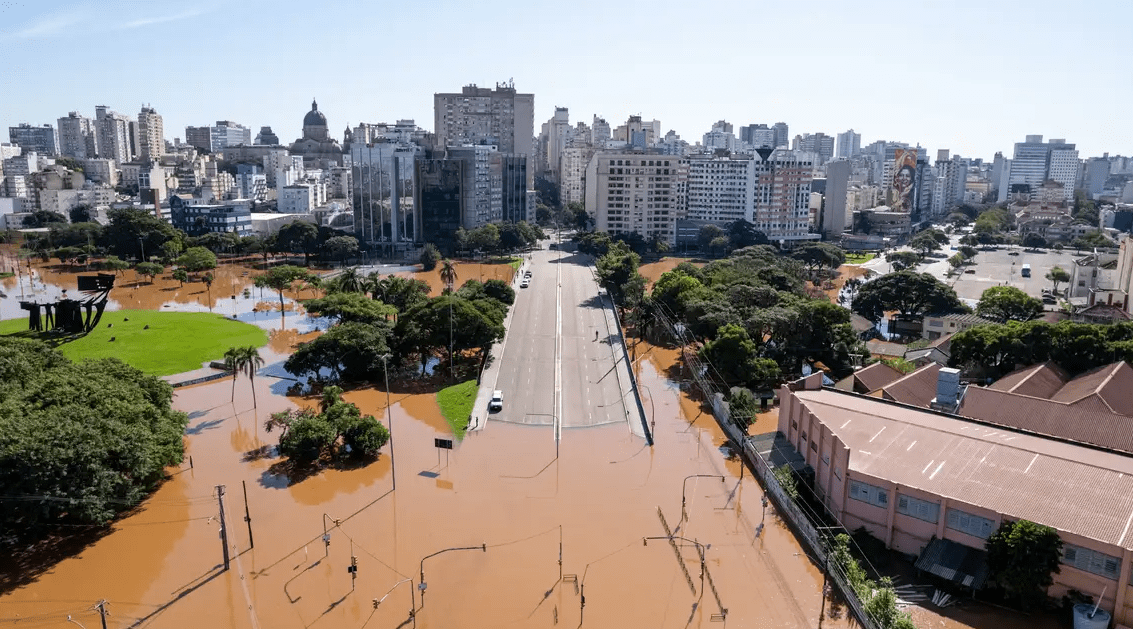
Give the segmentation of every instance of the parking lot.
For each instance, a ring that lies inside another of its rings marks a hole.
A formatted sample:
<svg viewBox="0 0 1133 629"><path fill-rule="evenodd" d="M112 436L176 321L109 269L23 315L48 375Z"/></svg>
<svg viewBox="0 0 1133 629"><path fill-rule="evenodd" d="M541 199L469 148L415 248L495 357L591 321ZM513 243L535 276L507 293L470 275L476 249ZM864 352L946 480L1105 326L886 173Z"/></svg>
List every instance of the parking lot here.
<svg viewBox="0 0 1133 629"><path fill-rule="evenodd" d="M938 260L924 266L923 270L932 273L953 286L960 298L967 300L978 300L984 290L992 286L1007 285L1019 288L1031 296L1040 297L1043 289L1051 289L1052 283L1044 277L1053 267L1058 266L1071 273L1075 260L1085 254L1075 254L1074 250L1026 250L1020 247L1001 246L997 250L981 249L973 260L974 264L963 267L966 272L950 278L944 276L949 267L946 260ZM1031 266L1031 276L1027 278L1022 277L1021 270L1025 263ZM1067 286L1067 282L1059 285L1060 291ZM946 254L953 255L952 251L947 249Z"/></svg>

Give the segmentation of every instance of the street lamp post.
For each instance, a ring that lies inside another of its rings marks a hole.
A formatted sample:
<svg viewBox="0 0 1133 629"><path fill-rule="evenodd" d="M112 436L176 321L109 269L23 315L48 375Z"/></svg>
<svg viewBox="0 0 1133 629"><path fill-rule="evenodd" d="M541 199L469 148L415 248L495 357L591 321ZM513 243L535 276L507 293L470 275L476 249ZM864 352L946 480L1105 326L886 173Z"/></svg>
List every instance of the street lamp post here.
<svg viewBox="0 0 1133 629"><path fill-rule="evenodd" d="M425 594L427 588L427 584L424 573L423 568L425 560L438 555L453 551L474 550L480 550L486 553L486 543L480 546L464 547L456 547L444 549L433 553L422 558L420 562L420 572L418 586L421 593L421 607L423 610Z"/></svg>
<svg viewBox="0 0 1133 629"><path fill-rule="evenodd" d="M726 479L721 475L711 475L698 474L685 477L685 478L682 484L681 520L678 524L678 526L687 519L686 504L686 497L687 481L693 478L719 478L723 484Z"/></svg>
<svg viewBox="0 0 1133 629"><path fill-rule="evenodd" d="M700 560L700 572L701 588L700 597L703 597L705 573L706 573L706 551L711 548L711 544L702 544L695 540L679 536L651 536L649 537L643 537L643 546L647 546L647 540L666 540L671 542L674 540L680 540L695 545L698 551L698 555Z"/></svg>
<svg viewBox="0 0 1133 629"><path fill-rule="evenodd" d="M410 617L413 623L413 627L416 627L416 599L413 585L411 577L401 580L396 583L379 599L373 599L373 608L376 610L385 599L399 586L404 583L410 583L411 605Z"/></svg>
<svg viewBox="0 0 1133 629"><path fill-rule="evenodd" d="M389 424L390 438L390 447L391 469L393 489L396 490L396 470L394 452L394 442L392 424L392 413L390 403L388 372L388 360L391 355L387 353L382 355L385 384L387 404L387 423Z"/></svg>

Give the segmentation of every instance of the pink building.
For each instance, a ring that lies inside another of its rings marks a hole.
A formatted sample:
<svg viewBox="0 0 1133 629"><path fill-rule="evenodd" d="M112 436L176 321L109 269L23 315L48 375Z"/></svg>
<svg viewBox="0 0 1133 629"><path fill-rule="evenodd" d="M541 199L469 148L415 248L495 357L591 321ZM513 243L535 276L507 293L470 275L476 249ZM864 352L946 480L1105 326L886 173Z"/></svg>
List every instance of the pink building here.
<svg viewBox="0 0 1133 629"><path fill-rule="evenodd" d="M1105 589L1102 607L1112 612L1117 623L1133 625L1133 592L1130 587L1130 564L1133 559L1133 457L1111 451L873 397L822 387L819 374L782 388L778 428L815 471L815 493L850 531L862 526L893 549L932 563L945 545L952 554L962 544L975 559L1003 520L1027 519L1057 529L1064 543L1063 562L1048 594L1059 597L1072 588L1097 597ZM957 575L956 582L978 586L978 569L967 576ZM937 574L950 574L953 568L943 567Z"/></svg>

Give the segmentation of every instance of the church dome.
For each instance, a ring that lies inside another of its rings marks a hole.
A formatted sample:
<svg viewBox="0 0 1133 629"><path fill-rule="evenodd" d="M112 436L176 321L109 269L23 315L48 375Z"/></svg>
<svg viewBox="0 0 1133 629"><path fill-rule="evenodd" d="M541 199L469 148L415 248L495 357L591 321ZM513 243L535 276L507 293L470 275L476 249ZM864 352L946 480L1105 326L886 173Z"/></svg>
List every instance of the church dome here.
<svg viewBox="0 0 1133 629"><path fill-rule="evenodd" d="M312 108L310 112L308 112L304 118L303 125L304 127L313 126L326 126L327 122L326 118L317 108L317 102L313 100L312 103Z"/></svg>

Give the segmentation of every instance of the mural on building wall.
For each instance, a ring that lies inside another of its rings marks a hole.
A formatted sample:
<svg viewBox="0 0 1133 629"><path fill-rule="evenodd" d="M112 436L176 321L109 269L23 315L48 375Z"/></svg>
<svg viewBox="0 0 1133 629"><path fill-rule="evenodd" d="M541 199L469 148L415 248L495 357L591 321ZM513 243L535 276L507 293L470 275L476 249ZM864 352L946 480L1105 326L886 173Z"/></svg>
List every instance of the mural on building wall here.
<svg viewBox="0 0 1133 629"><path fill-rule="evenodd" d="M895 211L911 212L913 208L913 192L915 187L917 151L913 149L898 149L894 151L895 155L894 159L892 183L889 192L889 206Z"/></svg>

